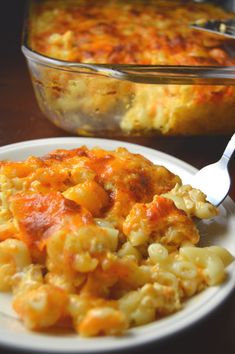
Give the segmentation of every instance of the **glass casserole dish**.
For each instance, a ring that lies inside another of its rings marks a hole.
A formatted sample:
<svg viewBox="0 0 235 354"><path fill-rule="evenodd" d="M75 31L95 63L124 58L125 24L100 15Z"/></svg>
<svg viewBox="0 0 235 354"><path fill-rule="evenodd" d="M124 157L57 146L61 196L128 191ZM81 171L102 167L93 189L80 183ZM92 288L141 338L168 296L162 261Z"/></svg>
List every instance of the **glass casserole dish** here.
<svg viewBox="0 0 235 354"><path fill-rule="evenodd" d="M117 0L101 1L70 0L66 1L30 1L25 22L23 50L27 60L36 96L42 111L56 125L68 131L79 135L104 136L152 135L156 134L171 135L231 134L235 129L235 40L198 31L190 28L190 23L201 19L234 18L235 14L210 3L199 3L191 1L170 0L166 1ZM223 1L224 6L230 4Z"/></svg>

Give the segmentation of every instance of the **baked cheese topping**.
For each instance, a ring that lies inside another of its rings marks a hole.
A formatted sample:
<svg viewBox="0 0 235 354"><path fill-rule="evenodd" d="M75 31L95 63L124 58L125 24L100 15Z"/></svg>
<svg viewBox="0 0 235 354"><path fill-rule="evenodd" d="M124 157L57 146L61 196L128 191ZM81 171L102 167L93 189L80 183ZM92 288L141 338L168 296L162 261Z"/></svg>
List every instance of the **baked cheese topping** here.
<svg viewBox="0 0 235 354"><path fill-rule="evenodd" d="M37 4L31 23L30 47L38 52L51 57L68 61L87 63L126 64L137 64L152 65L156 64L167 65L235 65L235 59L232 52L235 48L233 40L224 39L220 37L191 29L189 25L197 20L220 19L232 18L230 14L212 4L202 4L184 1L120 1L115 0L101 1L55 1L48 1Z"/></svg>

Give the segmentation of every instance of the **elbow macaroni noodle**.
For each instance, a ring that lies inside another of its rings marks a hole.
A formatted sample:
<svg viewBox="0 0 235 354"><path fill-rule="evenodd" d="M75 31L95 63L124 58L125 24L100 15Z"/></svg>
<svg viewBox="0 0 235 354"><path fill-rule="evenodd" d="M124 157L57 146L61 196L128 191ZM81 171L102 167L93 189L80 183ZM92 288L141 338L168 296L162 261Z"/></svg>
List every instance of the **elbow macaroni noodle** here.
<svg viewBox="0 0 235 354"><path fill-rule="evenodd" d="M220 284L226 277L225 269L233 260L233 256L223 248L215 246L201 248L196 246L200 237L193 218L210 218L217 215L217 209L207 202L205 195L189 186L183 186L180 178L161 166L157 166L140 155L133 154L122 148L112 151L106 151L99 148L89 149L84 147L72 150L57 150L42 158L30 157L24 161L17 162L5 161L0 162L0 292L13 292L13 307L27 328L35 330L64 325L71 327L81 336L113 335L119 334L131 327L143 325L180 310L184 305L185 300L207 287Z"/></svg>

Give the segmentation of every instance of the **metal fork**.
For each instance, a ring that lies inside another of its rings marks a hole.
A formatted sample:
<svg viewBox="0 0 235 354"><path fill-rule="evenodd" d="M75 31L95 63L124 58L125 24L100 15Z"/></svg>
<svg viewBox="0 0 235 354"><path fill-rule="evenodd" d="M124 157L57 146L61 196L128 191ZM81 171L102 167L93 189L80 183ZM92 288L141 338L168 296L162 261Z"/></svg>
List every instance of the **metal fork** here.
<svg viewBox="0 0 235 354"><path fill-rule="evenodd" d="M190 183L193 187L199 189L207 195L207 200L216 206L222 203L229 191L231 183L229 174L228 169L228 165L231 158L234 152L235 148L235 132L227 144L227 145L220 160L215 163L206 166L197 172L193 177Z"/></svg>
<svg viewBox="0 0 235 354"><path fill-rule="evenodd" d="M214 33L218 35L221 35L226 37L235 38L235 19L230 19L228 20L207 20L209 21L200 20L190 25L190 27L195 29Z"/></svg>

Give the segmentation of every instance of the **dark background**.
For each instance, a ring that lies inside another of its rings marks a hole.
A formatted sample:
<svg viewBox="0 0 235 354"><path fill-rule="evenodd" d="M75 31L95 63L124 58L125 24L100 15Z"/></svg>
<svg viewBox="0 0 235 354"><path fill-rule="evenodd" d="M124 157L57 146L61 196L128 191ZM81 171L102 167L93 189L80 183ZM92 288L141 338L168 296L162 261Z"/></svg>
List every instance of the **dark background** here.
<svg viewBox="0 0 235 354"><path fill-rule="evenodd" d="M1 37L0 68L0 146L25 140L49 137L66 136L71 135L57 128L42 115L35 100L25 61L20 49L22 25L25 0L11 1L1 1L0 16L0 33ZM235 353L235 292L222 305L207 318L174 337L169 338L149 348L139 348L138 352L169 354L176 353L182 354L217 353L231 354ZM219 158L230 136L207 136L205 137L165 137L124 139L132 142L136 142L166 152L186 161L198 168L215 161ZM230 165L232 181L231 195L235 200L235 158ZM16 353L16 350L7 349L0 346L0 353Z"/></svg>

